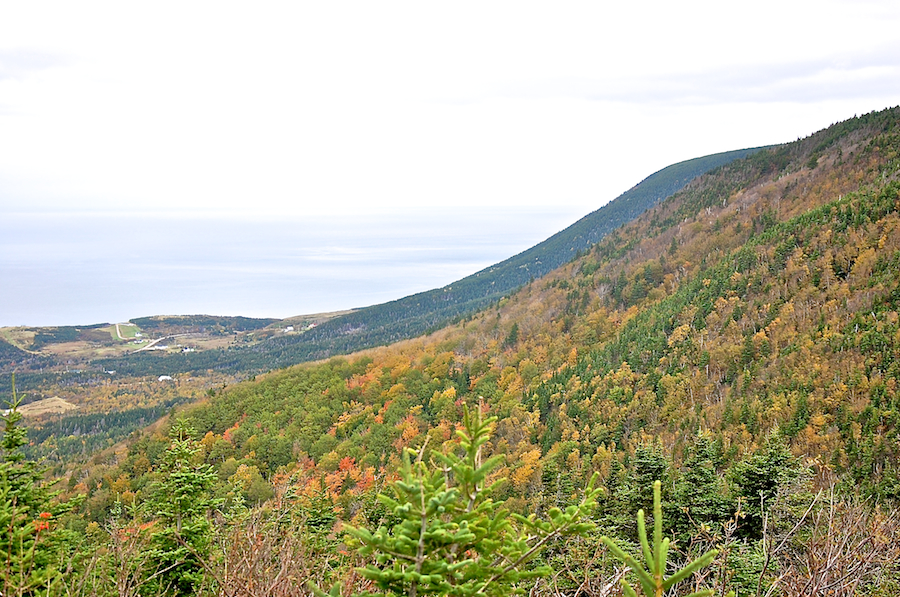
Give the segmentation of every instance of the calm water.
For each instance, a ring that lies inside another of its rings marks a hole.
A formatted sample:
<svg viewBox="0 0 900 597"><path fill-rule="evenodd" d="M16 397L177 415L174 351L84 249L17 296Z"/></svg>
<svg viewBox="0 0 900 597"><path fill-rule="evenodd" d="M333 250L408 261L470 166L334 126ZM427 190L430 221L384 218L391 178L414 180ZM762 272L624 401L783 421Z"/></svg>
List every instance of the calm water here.
<svg viewBox="0 0 900 597"><path fill-rule="evenodd" d="M201 314L282 317L372 305L444 285L529 248L585 215L577 210L466 210L396 216L317 217L279 222L151 216L34 214L4 215L0 221L0 326L86 325L160 314Z"/></svg>

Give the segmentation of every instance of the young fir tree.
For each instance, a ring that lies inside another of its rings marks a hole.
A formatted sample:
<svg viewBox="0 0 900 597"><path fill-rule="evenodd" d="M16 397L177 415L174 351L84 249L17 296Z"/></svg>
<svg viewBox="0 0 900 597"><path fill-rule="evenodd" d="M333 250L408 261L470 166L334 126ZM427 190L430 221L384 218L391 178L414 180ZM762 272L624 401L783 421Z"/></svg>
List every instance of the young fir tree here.
<svg viewBox="0 0 900 597"><path fill-rule="evenodd" d="M662 597L672 588L691 577L694 573L709 565L718 553L715 549L708 551L696 559L686 564L667 577L668 553L671 539L663 537L663 519L661 501L661 482L657 480L653 485L653 498L654 524L651 544L647 534L643 509L639 510L637 516L638 537L640 542L643 562L626 552L613 540L604 536L602 540L616 558L623 562L638 579L638 585L645 597ZM638 593L624 578L621 583L625 597L637 597ZM711 597L716 592L710 588L690 593L687 597ZM725 597L733 597L732 591Z"/></svg>
<svg viewBox="0 0 900 597"><path fill-rule="evenodd" d="M724 480L718 471L721 465L720 451L708 433L700 432L695 437L674 486L673 528L679 540L688 542L691 536L699 528L716 529L734 514L727 496Z"/></svg>
<svg viewBox="0 0 900 597"><path fill-rule="evenodd" d="M209 556L214 529L208 515L221 501L212 497L212 487L218 477L210 466L201 462L199 443L193 439L193 430L182 421L176 421L170 432L170 444L163 457L159 472L160 476L146 505L150 515L156 518L156 530L151 537L152 554L157 564L157 568L149 572L151 578L144 585L149 591L168 592L177 595L194 595L207 581L204 575L204 559Z"/></svg>
<svg viewBox="0 0 900 597"><path fill-rule="evenodd" d="M802 476L803 468L798 459L793 455L780 431L776 428L766 436L764 444L747 458L734 465L729 472L732 484L736 489L737 498L742 501L741 508L745 513L745 518L739 529L739 534L752 539L758 539L762 537L764 517L776 500L780 489Z"/></svg>
<svg viewBox="0 0 900 597"><path fill-rule="evenodd" d="M549 574L548 567L527 565L547 544L559 536L585 533L594 526L584 518L594 509L599 491L590 483L581 502L562 510L555 508L549 511L549 520L540 520L534 515L527 517L514 514L490 498L491 487L486 486L489 473L495 468L501 457L482 459L482 447L488 441L493 418L483 419L477 409L471 413L467 408L464 418L464 428L458 432L462 454L433 454L438 463L424 463L424 451L405 451L399 480L392 484L393 496L379 495L379 499L399 522L391 528L381 527L374 531L364 528L348 527L347 531L362 555L372 557L375 562L358 571L373 583L384 597L414 597L433 595L461 597L506 595L520 591L519 582ZM340 589L336 584L330 593L335 597Z"/></svg>
<svg viewBox="0 0 900 597"><path fill-rule="evenodd" d="M45 470L35 462L27 459L20 449L27 444L27 431L20 424L23 415L17 410L20 403L13 378L13 399L3 417L4 430L0 445L0 595L29 595L48 592L61 575L57 568L65 532L57 528L56 518L71 509L74 504L55 500L58 493L52 492L44 482Z"/></svg>

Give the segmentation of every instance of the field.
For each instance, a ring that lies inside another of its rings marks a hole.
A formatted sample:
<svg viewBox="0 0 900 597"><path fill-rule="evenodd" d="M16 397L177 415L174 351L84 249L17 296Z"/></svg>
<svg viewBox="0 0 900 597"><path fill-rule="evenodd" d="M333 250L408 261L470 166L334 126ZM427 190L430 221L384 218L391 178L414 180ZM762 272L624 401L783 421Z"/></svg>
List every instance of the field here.
<svg viewBox="0 0 900 597"><path fill-rule="evenodd" d="M27 417L41 416L47 414L61 414L78 408L77 406L59 397L53 397L36 401L22 406L18 409L20 413Z"/></svg>
<svg viewBox="0 0 900 597"><path fill-rule="evenodd" d="M104 328L104 330L108 330L110 334L114 339L121 340L133 340L141 337L141 331L139 327L133 323L127 322L129 323L119 323L109 326L109 328Z"/></svg>

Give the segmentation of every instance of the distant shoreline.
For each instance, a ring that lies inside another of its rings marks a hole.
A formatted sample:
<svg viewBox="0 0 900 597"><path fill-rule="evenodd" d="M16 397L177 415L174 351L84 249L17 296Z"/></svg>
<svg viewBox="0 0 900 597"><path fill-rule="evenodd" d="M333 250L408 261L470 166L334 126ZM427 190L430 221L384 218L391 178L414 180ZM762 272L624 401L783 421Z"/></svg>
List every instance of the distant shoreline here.
<svg viewBox="0 0 900 597"><path fill-rule="evenodd" d="M166 313L187 314L196 313L280 319L303 313L329 312L375 305L448 284L532 246L582 217L572 211L530 208L519 209L439 209L440 218L427 212L334 218L312 217L306 225L297 221L278 222L205 219L144 218L85 213L72 220L69 214L14 214L0 222L0 278L10 281L11 291L0 298L0 327L28 326L33 327L84 325Z"/></svg>

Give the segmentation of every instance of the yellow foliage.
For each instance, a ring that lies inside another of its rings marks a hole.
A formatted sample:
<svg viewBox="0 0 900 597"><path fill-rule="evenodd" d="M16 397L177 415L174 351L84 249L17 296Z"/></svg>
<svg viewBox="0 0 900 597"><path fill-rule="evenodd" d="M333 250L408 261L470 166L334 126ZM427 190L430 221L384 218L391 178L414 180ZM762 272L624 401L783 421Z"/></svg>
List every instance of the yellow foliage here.
<svg viewBox="0 0 900 597"><path fill-rule="evenodd" d="M541 451L537 449L533 449L517 456L516 461L518 465L511 475L510 480L514 487L519 491L525 492L529 486L537 482L539 478Z"/></svg>
<svg viewBox="0 0 900 597"><path fill-rule="evenodd" d="M668 346L672 347L680 344L690 337L691 327L686 323L675 328L668 338Z"/></svg>

